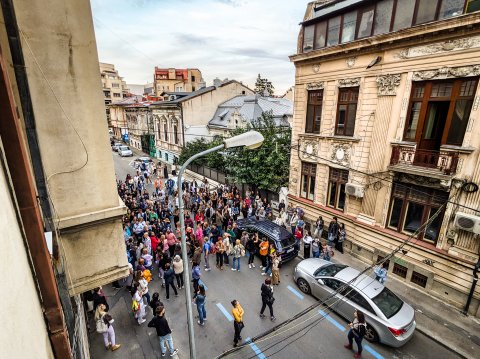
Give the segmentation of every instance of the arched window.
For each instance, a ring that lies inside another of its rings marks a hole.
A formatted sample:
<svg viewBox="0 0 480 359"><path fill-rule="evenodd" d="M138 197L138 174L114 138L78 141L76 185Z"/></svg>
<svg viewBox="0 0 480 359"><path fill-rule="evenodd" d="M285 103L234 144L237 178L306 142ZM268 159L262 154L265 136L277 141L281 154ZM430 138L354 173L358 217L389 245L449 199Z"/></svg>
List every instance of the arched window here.
<svg viewBox="0 0 480 359"><path fill-rule="evenodd" d="M177 144L178 144L178 127L175 123L175 125L173 125L173 129L174 143Z"/></svg>
<svg viewBox="0 0 480 359"><path fill-rule="evenodd" d="M166 122L164 124L164 139L167 143L168 141L168 126Z"/></svg>

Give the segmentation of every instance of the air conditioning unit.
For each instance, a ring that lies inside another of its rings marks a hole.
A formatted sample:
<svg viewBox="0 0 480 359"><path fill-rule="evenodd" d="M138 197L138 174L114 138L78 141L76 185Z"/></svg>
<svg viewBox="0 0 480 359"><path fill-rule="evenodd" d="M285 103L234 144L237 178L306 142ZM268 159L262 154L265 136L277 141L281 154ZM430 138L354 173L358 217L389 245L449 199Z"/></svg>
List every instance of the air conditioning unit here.
<svg viewBox="0 0 480 359"><path fill-rule="evenodd" d="M454 223L456 227L465 231L472 232L476 234L480 234L480 216L472 215L473 214L460 213L460 212L456 214Z"/></svg>
<svg viewBox="0 0 480 359"><path fill-rule="evenodd" d="M363 198L364 194L364 186L356 184L351 183L347 183L345 186L345 191L348 195L357 197L358 198Z"/></svg>

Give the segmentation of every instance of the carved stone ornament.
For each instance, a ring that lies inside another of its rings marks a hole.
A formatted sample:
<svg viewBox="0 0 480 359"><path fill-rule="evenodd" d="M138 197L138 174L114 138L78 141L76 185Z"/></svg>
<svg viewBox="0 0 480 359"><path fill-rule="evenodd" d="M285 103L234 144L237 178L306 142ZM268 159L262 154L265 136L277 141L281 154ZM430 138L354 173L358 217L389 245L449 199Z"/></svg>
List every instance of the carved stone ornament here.
<svg viewBox="0 0 480 359"><path fill-rule="evenodd" d="M301 155L302 159L307 160L311 160L316 162L318 153L318 142L308 141L309 140L305 141L301 144Z"/></svg>
<svg viewBox="0 0 480 359"><path fill-rule="evenodd" d="M320 64L314 64L313 66L312 64L312 69L314 73L319 73L320 69Z"/></svg>
<svg viewBox="0 0 480 359"><path fill-rule="evenodd" d="M324 89L324 83L322 80L321 82L317 82L307 83L306 87L308 91L309 90L317 90Z"/></svg>
<svg viewBox="0 0 480 359"><path fill-rule="evenodd" d="M338 87L356 87L360 85L360 78L351 78L349 79L340 79L338 82Z"/></svg>
<svg viewBox="0 0 480 359"><path fill-rule="evenodd" d="M401 75L399 74L387 74L383 75L377 76L376 80L378 93L378 96L395 96L397 91L398 86L400 85Z"/></svg>
<svg viewBox="0 0 480 359"><path fill-rule="evenodd" d="M350 149L351 149L349 145L341 143L337 143L332 145L331 160L340 164L344 166L349 166L350 160Z"/></svg>
<svg viewBox="0 0 480 359"><path fill-rule="evenodd" d="M355 64L357 57L355 56L351 57L350 57L346 59L346 64L348 68L352 68Z"/></svg>
<svg viewBox="0 0 480 359"><path fill-rule="evenodd" d="M418 71L413 73L413 81L418 81L434 79L439 79L457 77L461 77L480 76L480 65L469 65L471 66L453 67L444 67L439 69L422 71Z"/></svg>
<svg viewBox="0 0 480 359"><path fill-rule="evenodd" d="M457 51L480 47L480 36L476 36L474 37L457 39L420 46L415 46L404 49L397 54L396 53L396 57L401 59L405 59L423 56L427 56L432 54L452 52L453 51Z"/></svg>

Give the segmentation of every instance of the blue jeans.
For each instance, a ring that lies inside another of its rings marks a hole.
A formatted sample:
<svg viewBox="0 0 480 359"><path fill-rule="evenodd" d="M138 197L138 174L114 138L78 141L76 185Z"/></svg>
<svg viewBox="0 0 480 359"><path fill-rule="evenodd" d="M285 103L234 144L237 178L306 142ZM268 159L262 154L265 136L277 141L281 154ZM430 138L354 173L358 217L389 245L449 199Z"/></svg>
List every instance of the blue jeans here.
<svg viewBox="0 0 480 359"><path fill-rule="evenodd" d="M201 304L197 304L197 308L199 316L199 320L201 324L203 324L205 319L206 319L206 314L205 303Z"/></svg>
<svg viewBox="0 0 480 359"><path fill-rule="evenodd" d="M241 257L233 257L233 269L238 269L236 270L240 271L240 261Z"/></svg>
<svg viewBox="0 0 480 359"><path fill-rule="evenodd" d="M358 349L358 353L361 354L362 352L362 347L361 343L363 339L363 336L357 335L354 334L353 329L350 329L348 333L348 338L349 344L351 347L353 343L353 339L354 339L357 345Z"/></svg>
<svg viewBox="0 0 480 359"><path fill-rule="evenodd" d="M320 251L312 251L313 258L319 258L320 256Z"/></svg>
<svg viewBox="0 0 480 359"><path fill-rule="evenodd" d="M160 336L159 338L161 350L162 355L163 354L167 353L166 352L165 342L168 342L168 345L170 353L172 354L174 350L173 341L171 334L168 334L164 336Z"/></svg>

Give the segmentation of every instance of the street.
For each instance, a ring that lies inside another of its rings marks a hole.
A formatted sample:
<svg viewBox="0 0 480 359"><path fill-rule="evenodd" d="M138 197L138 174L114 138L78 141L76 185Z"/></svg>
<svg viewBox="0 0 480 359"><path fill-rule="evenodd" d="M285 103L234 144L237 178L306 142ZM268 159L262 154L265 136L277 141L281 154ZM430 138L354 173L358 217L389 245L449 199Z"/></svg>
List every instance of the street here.
<svg viewBox="0 0 480 359"><path fill-rule="evenodd" d="M207 290L206 310L208 320L203 328L195 322L195 333L197 354L197 358L214 358L233 347L233 319L231 315L231 301L236 298L242 305L245 311L244 319L245 327L242 333L243 341L257 335L290 318L297 313L315 303L316 299L301 293L292 279L293 268L300 261L298 257L280 268L281 284L274 289L274 313L277 318L276 322L271 322L268 316L262 320L258 315L261 307L260 287L265 277L261 275L259 259L254 260L258 267L249 269L246 258L242 259L242 267L240 272L231 271L227 266L222 272L213 266L210 272L202 271L202 280ZM333 313L318 321L327 310L320 306L305 316L254 344L249 345L225 357L228 358L352 358L353 352L342 347L346 342L348 322ZM122 344L121 350L113 352L105 352L102 335L90 331L92 358L160 358L160 349L155 330L146 326L148 322L139 327L131 313L131 295L123 289L115 290L109 286L104 288L110 305L110 312L115 320L114 325L118 343ZM459 356L417 331L411 341L401 348L392 348L379 344L372 344L364 341L363 358L399 358L403 359L424 358L459 358ZM171 296L170 301L165 301L165 290L161 288L157 270L153 273L156 279L149 286L149 293L158 292L166 307L166 315L173 332L174 345L179 348L178 358L189 358L188 337L185 308L185 290L179 290L179 297ZM122 158L113 153L117 178L124 180L127 173L133 174L134 170L130 164L134 158ZM152 319L152 311L147 309L147 320ZM152 185L148 185L147 189L152 191ZM307 319L314 314L318 314L310 320Z"/></svg>

